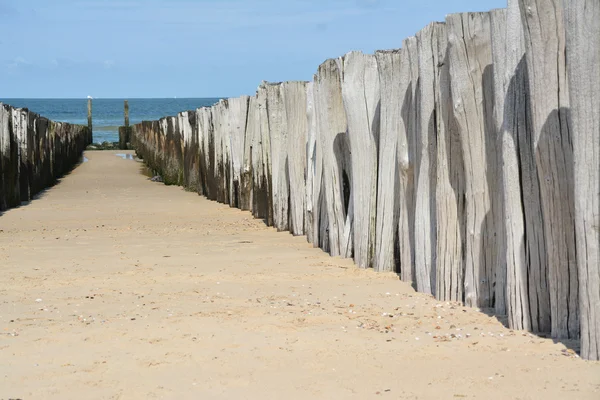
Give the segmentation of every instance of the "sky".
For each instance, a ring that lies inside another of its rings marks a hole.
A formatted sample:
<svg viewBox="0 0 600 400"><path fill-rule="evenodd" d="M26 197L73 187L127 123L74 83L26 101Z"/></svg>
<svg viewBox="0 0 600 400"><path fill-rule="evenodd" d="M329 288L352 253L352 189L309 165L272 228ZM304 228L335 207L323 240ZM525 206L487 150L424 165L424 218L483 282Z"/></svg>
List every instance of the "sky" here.
<svg viewBox="0 0 600 400"><path fill-rule="evenodd" d="M0 98L84 98L89 95L96 98L231 97L254 93L261 81L310 80L320 64L328 58L337 57L355 49L372 54L375 50L399 48L403 39L414 34L432 21L443 21L447 14L458 12L485 11L506 6L506 0L51 0L0 0Z"/></svg>

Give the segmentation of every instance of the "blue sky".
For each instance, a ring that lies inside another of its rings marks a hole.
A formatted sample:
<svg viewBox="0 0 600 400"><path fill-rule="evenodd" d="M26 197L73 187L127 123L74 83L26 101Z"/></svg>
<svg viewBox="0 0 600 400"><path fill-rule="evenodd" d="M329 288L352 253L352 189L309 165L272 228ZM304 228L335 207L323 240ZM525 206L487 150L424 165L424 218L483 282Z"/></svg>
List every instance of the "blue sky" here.
<svg viewBox="0 0 600 400"><path fill-rule="evenodd" d="M53 0L0 0L0 97L81 98L90 95L94 97L227 97L254 93L260 81L309 80L321 62L328 58L342 55L351 50L361 50L370 53L378 49L398 48L405 37L413 35L431 21L444 19L444 15L455 12L483 11L506 6L505 0Z"/></svg>

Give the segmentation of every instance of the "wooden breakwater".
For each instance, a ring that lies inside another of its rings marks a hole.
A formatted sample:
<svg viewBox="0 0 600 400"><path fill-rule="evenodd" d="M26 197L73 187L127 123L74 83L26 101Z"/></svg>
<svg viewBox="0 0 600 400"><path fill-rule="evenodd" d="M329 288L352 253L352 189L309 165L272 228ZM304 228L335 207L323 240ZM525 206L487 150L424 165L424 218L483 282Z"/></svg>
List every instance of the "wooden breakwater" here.
<svg viewBox="0 0 600 400"><path fill-rule="evenodd" d="M25 109L16 108L0 103L0 211L20 205L24 201L30 201L33 196L49 186L55 183L57 179L70 170L79 160L86 146L91 143L91 133L87 126L83 126L51 121Z"/></svg>
<svg viewBox="0 0 600 400"><path fill-rule="evenodd" d="M307 236L308 241L335 256L352 257L359 267L397 272L402 279L442 300L456 300L506 316L511 327L549 334L556 338L580 338L583 358L600 359L599 185L600 181L600 6L596 0L510 0L507 9L448 15L444 23L433 23L403 42L401 49L367 55L355 52L322 63L311 82L261 83L255 96L223 100L214 106L132 126L132 143L147 165L162 175L166 183L182 185L216 201L247 210L279 230Z"/></svg>

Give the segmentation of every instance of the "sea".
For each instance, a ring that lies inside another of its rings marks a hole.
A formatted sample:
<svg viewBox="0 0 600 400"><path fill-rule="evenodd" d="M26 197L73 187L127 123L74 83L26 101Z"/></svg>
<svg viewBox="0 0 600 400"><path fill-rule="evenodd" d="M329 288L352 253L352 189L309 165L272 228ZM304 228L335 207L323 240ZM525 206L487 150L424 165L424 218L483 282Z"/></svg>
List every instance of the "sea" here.
<svg viewBox="0 0 600 400"><path fill-rule="evenodd" d="M129 106L130 124L135 124L144 121L156 120L166 116L174 116L182 111L194 110L201 107L210 106L218 102L220 98L177 98L153 99L133 98L128 100ZM0 102L19 108L26 108L51 120L78 124L87 125L87 99L4 99L0 98ZM100 98L92 100L93 141L97 143L118 141L118 127L124 125L124 99L111 99Z"/></svg>

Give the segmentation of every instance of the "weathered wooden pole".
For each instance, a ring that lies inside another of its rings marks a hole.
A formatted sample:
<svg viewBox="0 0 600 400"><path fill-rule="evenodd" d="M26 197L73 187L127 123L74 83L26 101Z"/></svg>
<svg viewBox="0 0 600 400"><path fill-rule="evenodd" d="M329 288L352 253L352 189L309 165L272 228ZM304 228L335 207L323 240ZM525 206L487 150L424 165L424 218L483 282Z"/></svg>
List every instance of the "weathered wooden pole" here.
<svg viewBox="0 0 600 400"><path fill-rule="evenodd" d="M129 109L128 100L124 100L124 126L119 127L119 149L124 150L128 150L128 144L131 139L131 129L129 125Z"/></svg>
<svg viewBox="0 0 600 400"><path fill-rule="evenodd" d="M128 100L124 100L124 125L125 127L129 127L129 109Z"/></svg>
<svg viewBox="0 0 600 400"><path fill-rule="evenodd" d="M520 11L524 34L531 107L531 125L530 134L540 190L542 223L545 236L548 289L550 297L550 325L552 338L579 338L579 308L577 260L579 254L576 248L574 214L574 186L573 131L571 127L569 95L566 68L563 11L564 0L520 0Z"/></svg>
<svg viewBox="0 0 600 400"><path fill-rule="evenodd" d="M347 130L347 143L349 150L348 166L351 173L349 179L349 195L354 199L349 202L361 206L354 208L351 215L353 231L348 239L353 242L355 263L362 268L371 268L374 264L375 249L377 182L379 129L380 117L380 84L377 66L377 61L374 55L366 55L359 52L352 52L347 54L341 59L342 73L341 84L343 105L346 112ZM344 193L344 201L347 195L345 188Z"/></svg>
<svg viewBox="0 0 600 400"><path fill-rule="evenodd" d="M449 72L451 77L450 90L453 112L462 153L464 180L464 219L463 232L469 232L464 237L462 245L464 257L464 296L466 305L480 307L492 307L493 299L496 259L496 236L493 198L496 188L495 184L496 168L495 154L489 142L488 130L493 124L493 97L489 88L493 87L490 14L486 13L464 13L447 15Z"/></svg>
<svg viewBox="0 0 600 400"><path fill-rule="evenodd" d="M594 0L571 0L565 2L566 52L570 94L570 118L572 122L572 132L574 156L574 216L576 232L576 250L580 285L579 300L581 316L581 357L590 360L600 360L600 177L600 3Z"/></svg>
<svg viewBox="0 0 600 400"><path fill-rule="evenodd" d="M328 249L323 249L333 256L351 257L353 250L352 230L353 216L353 198L351 190L352 174L350 163L350 150L347 135L338 133L347 132L347 118L343 103L341 80L343 71L340 63L334 59L329 59L320 65L315 80L315 98L317 115L317 132L320 139L319 145L321 149L328 149L322 153L323 187L329 189L322 191L327 216L323 221L323 231L328 233ZM271 97L267 102L269 110L269 118L271 118Z"/></svg>
<svg viewBox="0 0 600 400"><path fill-rule="evenodd" d="M91 137L92 135L92 98L90 97L88 97L87 111L88 125L89 133Z"/></svg>

